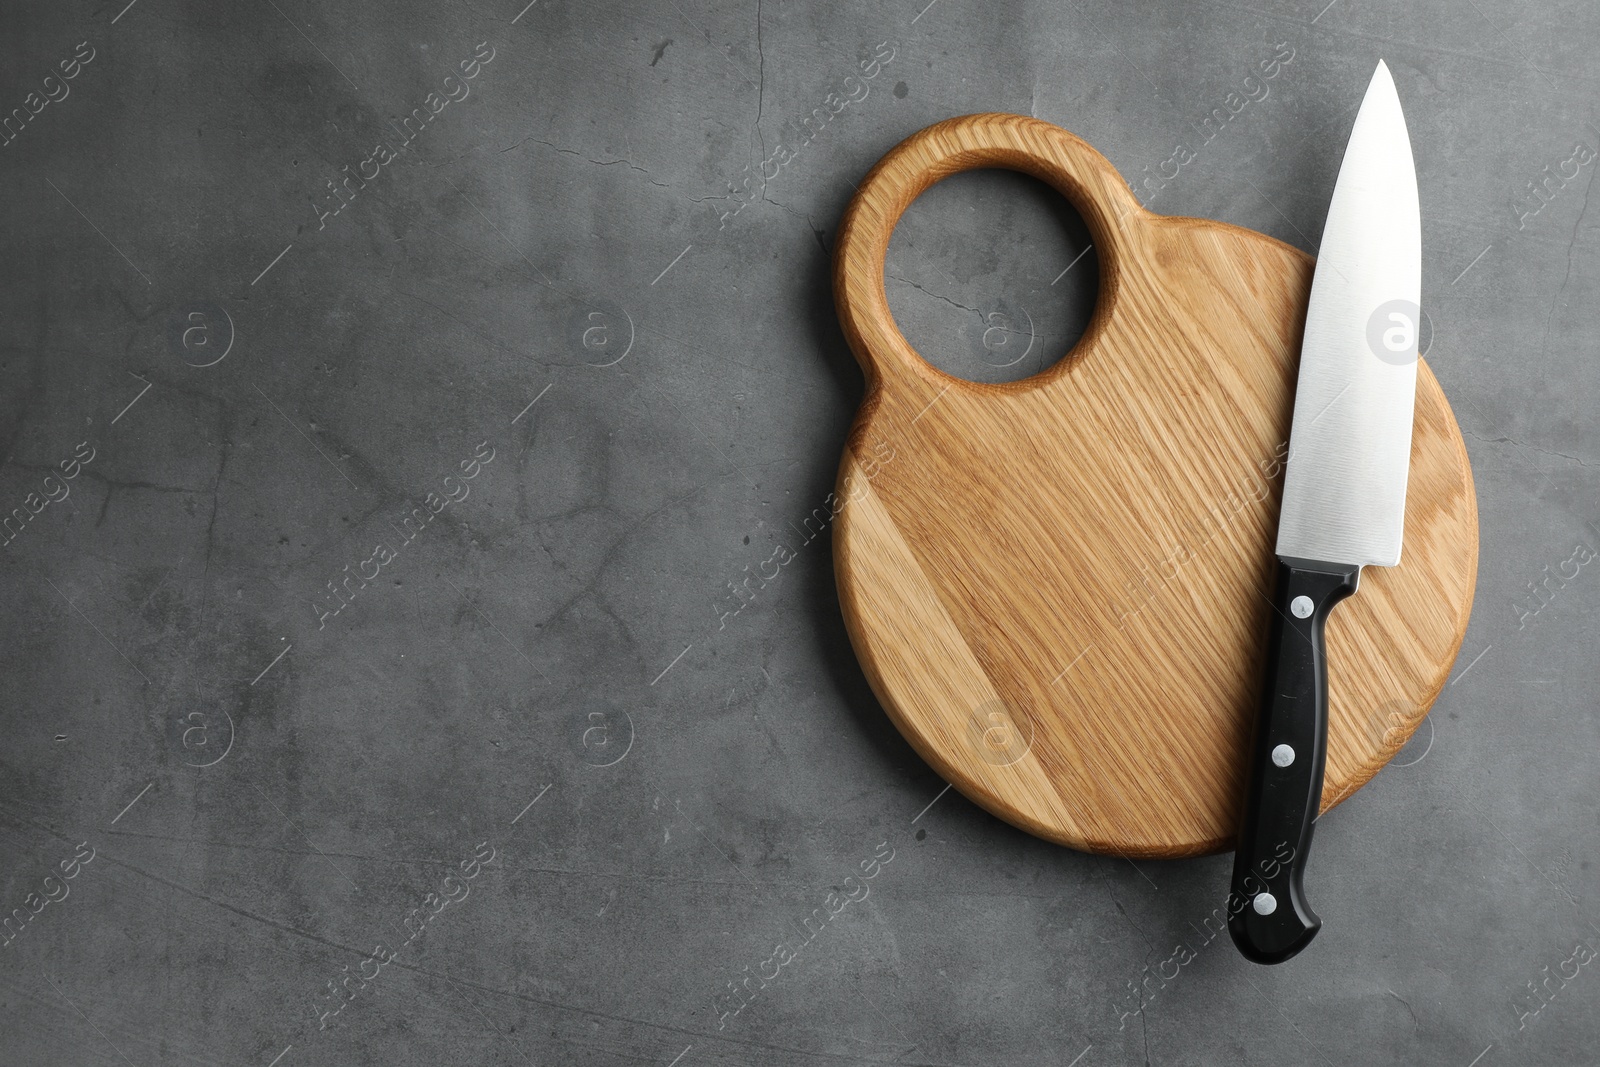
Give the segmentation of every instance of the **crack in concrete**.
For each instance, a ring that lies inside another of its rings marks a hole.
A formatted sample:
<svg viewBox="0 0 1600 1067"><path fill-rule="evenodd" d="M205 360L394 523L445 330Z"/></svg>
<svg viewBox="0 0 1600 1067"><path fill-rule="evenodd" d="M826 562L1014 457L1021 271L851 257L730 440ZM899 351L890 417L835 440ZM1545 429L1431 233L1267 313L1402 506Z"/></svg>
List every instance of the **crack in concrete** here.
<svg viewBox="0 0 1600 1067"><path fill-rule="evenodd" d="M1570 281L1572 265L1573 248L1578 237L1583 217L1586 213L1593 187L1594 173L1591 172L1590 180L1586 186L1583 203L1566 250L1566 268L1563 280L1549 307L1542 339L1540 355L1544 355L1547 349L1550 328L1556 303L1564 294Z"/></svg>
<svg viewBox="0 0 1600 1067"><path fill-rule="evenodd" d="M1413 1022L1413 1032L1415 1033L1419 1028L1419 1023L1415 1012L1407 1000L1401 997L1391 989L1386 988L1386 992L1392 997L1404 1005L1411 1015Z"/></svg>
<svg viewBox="0 0 1600 1067"><path fill-rule="evenodd" d="M757 11L756 40L758 52L758 108L753 128L758 144L759 153L757 159L765 160L764 138L761 133L760 124L764 108L764 48L762 36L762 0L757 0ZM762 199L764 199L767 182L764 172L764 165L757 164L762 184Z"/></svg>
<svg viewBox="0 0 1600 1067"><path fill-rule="evenodd" d="M1465 436L1487 443L1505 443L1542 454L1564 459L1576 463L1581 467L1588 468L1593 465L1580 457L1541 448L1506 436L1490 438L1473 432L1465 428L1461 428L1461 433Z"/></svg>
<svg viewBox="0 0 1600 1067"><path fill-rule="evenodd" d="M651 184L664 188L673 188L668 184L657 181L651 177L647 169L637 165L627 158L620 158L605 160L599 160L588 157L581 152L529 135L515 144L499 149L502 154L519 148L529 141L549 147L561 154L572 155L597 166L607 167L622 163L627 165L629 169L642 173Z"/></svg>
<svg viewBox="0 0 1600 1067"><path fill-rule="evenodd" d="M886 272L886 276L910 286L928 295L957 307L975 314L980 314L979 309L965 305L932 291L917 283L897 275L890 274Z"/></svg>

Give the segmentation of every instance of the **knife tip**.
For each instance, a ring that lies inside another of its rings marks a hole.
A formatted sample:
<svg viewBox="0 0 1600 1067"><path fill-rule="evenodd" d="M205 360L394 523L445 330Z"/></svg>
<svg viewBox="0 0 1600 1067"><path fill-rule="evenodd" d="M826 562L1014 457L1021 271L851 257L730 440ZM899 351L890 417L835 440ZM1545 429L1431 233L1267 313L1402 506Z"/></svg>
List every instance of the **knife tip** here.
<svg viewBox="0 0 1600 1067"><path fill-rule="evenodd" d="M1390 70L1385 61L1380 59L1377 64L1363 97L1361 115L1371 111L1391 116L1403 129L1404 120L1397 87Z"/></svg>

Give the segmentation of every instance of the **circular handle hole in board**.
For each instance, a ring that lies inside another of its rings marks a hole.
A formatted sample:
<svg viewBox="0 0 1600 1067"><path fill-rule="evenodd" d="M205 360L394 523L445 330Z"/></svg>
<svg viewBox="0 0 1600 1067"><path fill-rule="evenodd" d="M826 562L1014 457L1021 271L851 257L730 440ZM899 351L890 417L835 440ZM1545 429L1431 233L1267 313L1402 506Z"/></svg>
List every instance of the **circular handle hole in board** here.
<svg viewBox="0 0 1600 1067"><path fill-rule="evenodd" d="M885 288L896 325L917 353L941 371L972 382L999 383L1026 379L1052 366L1071 350L1091 320L1099 294L1099 263L1086 223L1068 200L1044 182L1019 172L991 167L961 172L939 181L912 202L893 231L885 263Z"/></svg>

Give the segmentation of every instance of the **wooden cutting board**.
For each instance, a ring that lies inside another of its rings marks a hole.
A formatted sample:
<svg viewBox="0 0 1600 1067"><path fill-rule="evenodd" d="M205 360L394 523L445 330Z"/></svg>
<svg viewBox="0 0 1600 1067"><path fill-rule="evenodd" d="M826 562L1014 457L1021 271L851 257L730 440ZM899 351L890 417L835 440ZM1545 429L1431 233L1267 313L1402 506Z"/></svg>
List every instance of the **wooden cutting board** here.
<svg viewBox="0 0 1600 1067"><path fill-rule="evenodd" d="M1247 745L1259 698L1280 496L1312 257L1260 233L1216 222L1147 213L1109 162L1078 138L1042 120L993 114L950 119L906 139L871 171L844 216L836 249L835 297L843 329L869 384L840 465L834 537L837 582L846 624L867 677L887 713L922 757L969 798L1016 827L1078 849L1136 857L1178 857L1231 849L1245 786ZM948 376L922 360L895 326L884 290L883 261L893 227L910 202L937 179L978 166L1023 170L1060 190L1085 219L1100 260L1099 304L1082 339L1061 362L1025 381L983 385ZM1352 795L1408 740L1442 687L1465 632L1475 584L1478 544L1475 491L1461 434L1435 376L1419 367L1403 558L1399 567L1365 569L1358 593L1333 611L1327 630L1331 720L1322 810Z"/></svg>

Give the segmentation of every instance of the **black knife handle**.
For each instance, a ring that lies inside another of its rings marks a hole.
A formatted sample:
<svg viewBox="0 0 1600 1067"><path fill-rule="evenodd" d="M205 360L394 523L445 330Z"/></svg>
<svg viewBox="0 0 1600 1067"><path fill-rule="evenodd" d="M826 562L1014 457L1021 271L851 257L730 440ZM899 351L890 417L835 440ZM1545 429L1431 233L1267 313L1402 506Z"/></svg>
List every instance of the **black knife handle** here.
<svg viewBox="0 0 1600 1067"><path fill-rule="evenodd" d="M1263 694L1250 751L1250 782L1239 835L1228 907L1230 935L1243 955L1256 963L1271 964L1291 959L1311 941L1322 923L1303 898L1303 872L1322 793L1327 735L1327 681L1323 626L1333 606L1357 589L1360 568L1281 556L1270 626Z"/></svg>

